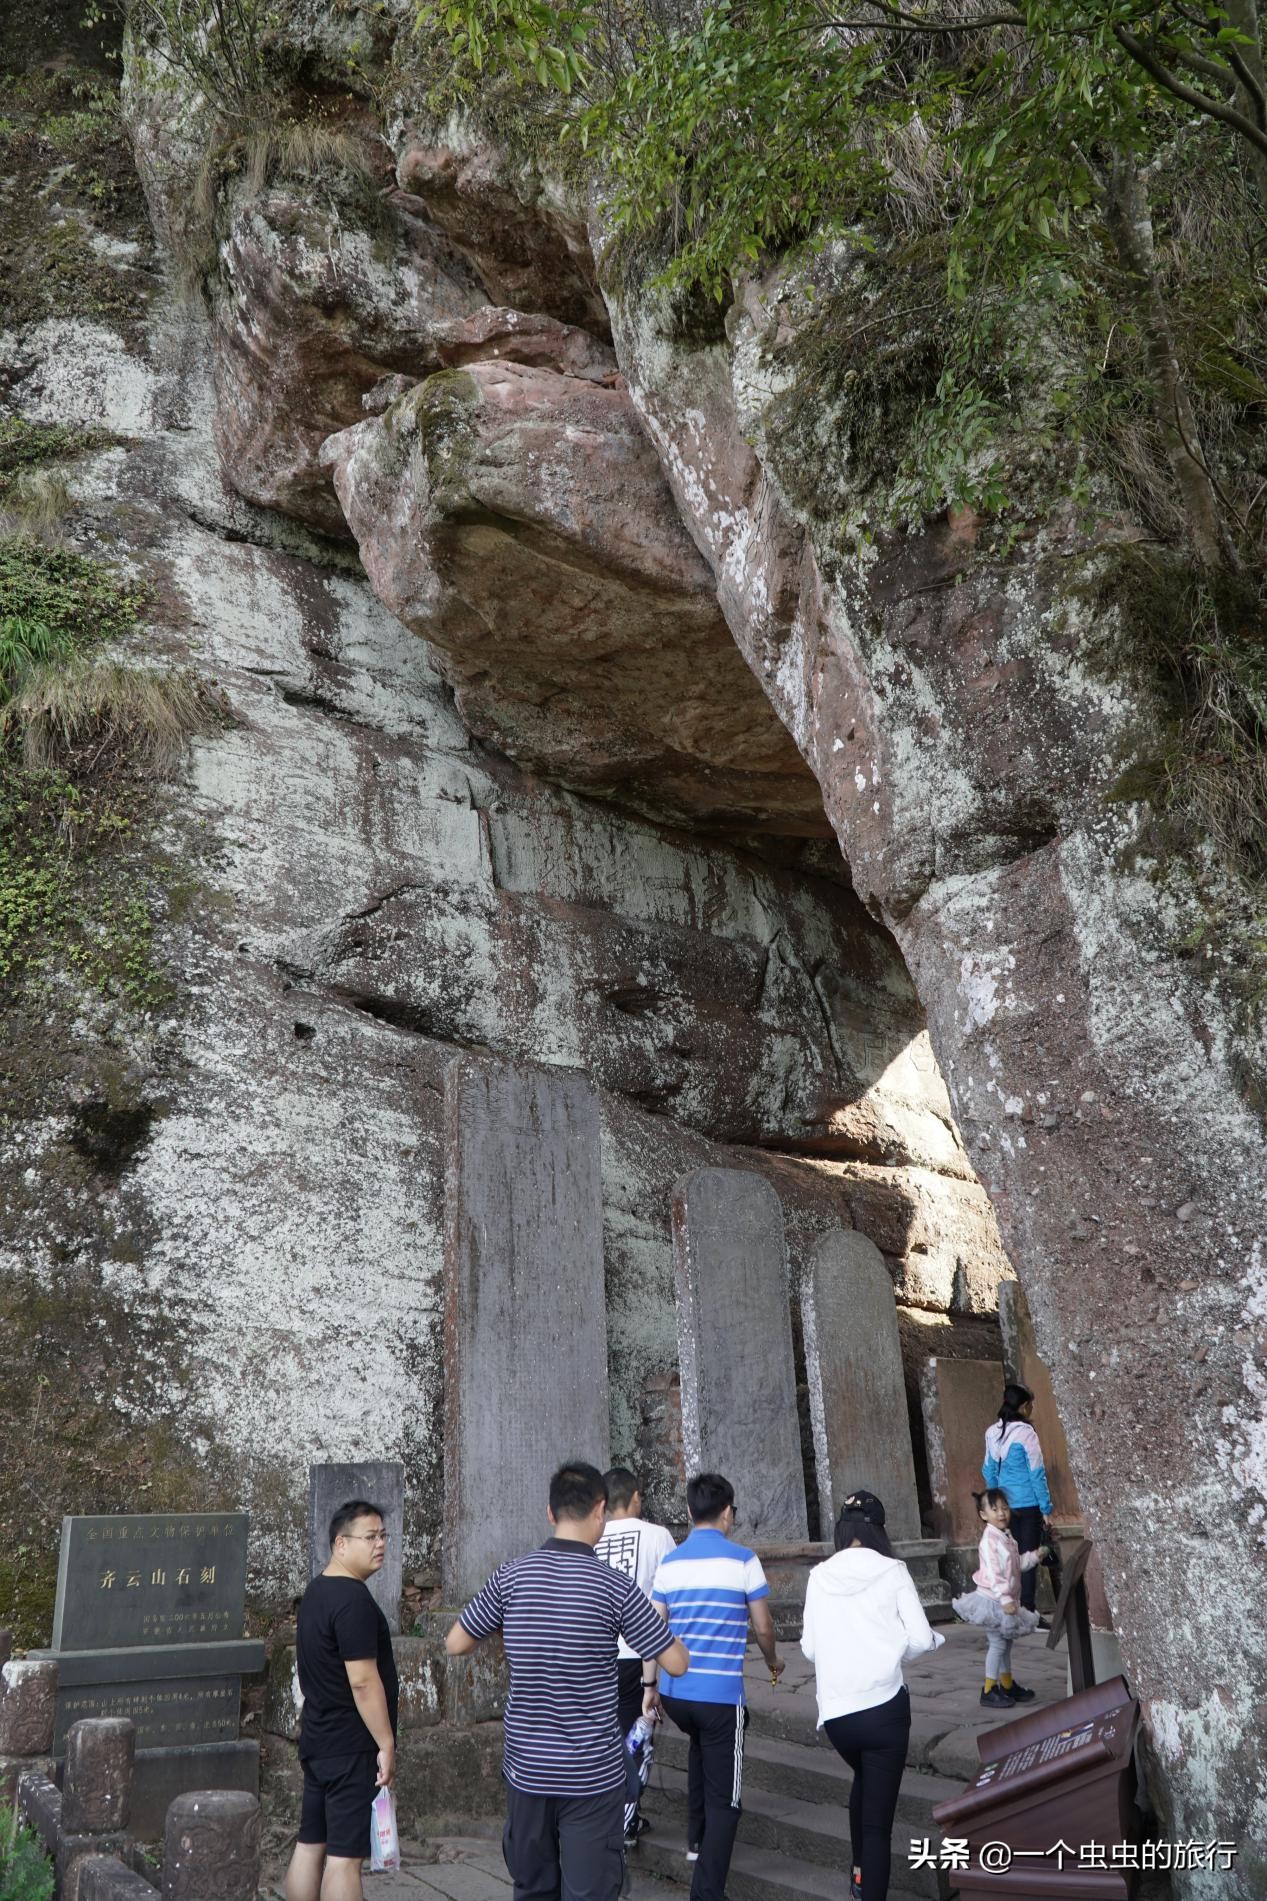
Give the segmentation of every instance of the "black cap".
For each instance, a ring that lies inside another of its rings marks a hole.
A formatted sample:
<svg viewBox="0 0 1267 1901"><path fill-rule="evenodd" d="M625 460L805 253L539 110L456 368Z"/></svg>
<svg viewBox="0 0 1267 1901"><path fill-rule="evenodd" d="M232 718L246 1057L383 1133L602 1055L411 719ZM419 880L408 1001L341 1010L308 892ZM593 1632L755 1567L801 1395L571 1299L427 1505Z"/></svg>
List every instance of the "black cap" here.
<svg viewBox="0 0 1267 1901"><path fill-rule="evenodd" d="M876 1495L868 1491L860 1490L850 1493L844 1500L840 1509L839 1518L858 1518L878 1527L884 1527L886 1519L884 1504Z"/></svg>

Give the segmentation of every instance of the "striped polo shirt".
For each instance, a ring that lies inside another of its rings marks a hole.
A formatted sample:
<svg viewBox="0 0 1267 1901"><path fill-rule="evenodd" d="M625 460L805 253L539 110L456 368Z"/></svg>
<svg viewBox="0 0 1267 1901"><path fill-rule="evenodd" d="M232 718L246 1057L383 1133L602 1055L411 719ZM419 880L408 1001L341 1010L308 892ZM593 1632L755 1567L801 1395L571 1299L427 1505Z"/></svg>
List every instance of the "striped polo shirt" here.
<svg viewBox="0 0 1267 1901"><path fill-rule="evenodd" d="M748 1605L770 1594L760 1561L752 1551L733 1543L714 1527L698 1527L660 1563L652 1589L653 1602L666 1608L672 1634L687 1646L691 1666L685 1675L671 1680L661 1671L661 1693L667 1696L721 1704L744 1703L743 1668L748 1632Z"/></svg>
<svg viewBox="0 0 1267 1901"><path fill-rule="evenodd" d="M477 1640L501 1630L511 1672L511 1687L504 1714L506 1779L517 1791L538 1796L593 1796L625 1789L626 1769L618 1718L617 1642L622 1634L638 1656L656 1657L673 1642L668 1628L634 1581L600 1561L589 1544L554 1537L541 1548L502 1565L461 1612L460 1623Z"/></svg>

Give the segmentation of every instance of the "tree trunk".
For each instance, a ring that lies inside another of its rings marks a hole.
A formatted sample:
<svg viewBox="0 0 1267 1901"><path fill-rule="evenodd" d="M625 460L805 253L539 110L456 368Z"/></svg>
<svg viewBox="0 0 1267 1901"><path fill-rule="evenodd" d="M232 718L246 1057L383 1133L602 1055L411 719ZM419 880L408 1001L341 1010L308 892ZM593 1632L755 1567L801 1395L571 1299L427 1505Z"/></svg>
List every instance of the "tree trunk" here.
<svg viewBox="0 0 1267 1901"><path fill-rule="evenodd" d="M1133 157L1120 151L1114 157L1107 188L1106 217L1119 262L1145 342L1152 379L1155 414L1182 503L1191 547L1206 567L1235 565L1235 556L1220 515L1218 497L1201 448L1198 428L1182 375L1167 308L1157 279L1153 227L1145 184Z"/></svg>

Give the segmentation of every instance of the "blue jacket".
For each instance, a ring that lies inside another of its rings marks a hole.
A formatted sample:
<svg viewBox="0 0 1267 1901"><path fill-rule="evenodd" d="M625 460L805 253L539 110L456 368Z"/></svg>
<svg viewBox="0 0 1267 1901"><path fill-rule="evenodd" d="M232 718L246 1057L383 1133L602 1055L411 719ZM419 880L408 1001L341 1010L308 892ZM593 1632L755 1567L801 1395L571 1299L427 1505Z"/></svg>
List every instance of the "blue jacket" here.
<svg viewBox="0 0 1267 1901"><path fill-rule="evenodd" d="M1048 1517L1052 1512L1052 1503L1046 1477L1040 1440L1033 1426L1023 1421L1014 1421L1005 1425L997 1421L987 1429L985 1437L985 1455L982 1471L987 1488L998 1488L1004 1491L1013 1510L1036 1506Z"/></svg>

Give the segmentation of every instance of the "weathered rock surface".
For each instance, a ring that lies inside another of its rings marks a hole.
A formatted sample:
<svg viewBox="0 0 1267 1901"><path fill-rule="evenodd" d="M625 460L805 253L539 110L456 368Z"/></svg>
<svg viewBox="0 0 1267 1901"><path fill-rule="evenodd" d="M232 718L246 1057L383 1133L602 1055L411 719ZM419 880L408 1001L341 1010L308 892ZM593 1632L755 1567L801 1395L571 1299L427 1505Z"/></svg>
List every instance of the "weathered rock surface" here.
<svg viewBox="0 0 1267 1901"><path fill-rule="evenodd" d="M616 313L617 352L695 541L711 564L730 627L815 771L859 894L894 930L923 999L954 1107L1021 1274L1053 1380L1132 1679L1143 1693L1180 1836L1207 1826L1216 1811L1242 1842L1266 1840L1265 1658L1240 1607L1267 1576L1259 1529L1267 1512L1267 1378L1261 1362L1264 1155L1261 1119L1243 1100L1244 1065L1258 1062L1223 997L1179 948L1203 908L1192 874L1157 858L1146 811L1108 798L1153 712L1146 699L1103 675L1103 637L1071 590L1092 559L1074 536L1054 527L1002 567L976 555L971 519L933 524L922 535L886 540L870 563L840 547L840 500L820 518L813 495L825 444L796 439L779 400L796 381L795 326L772 285L731 316L730 343L703 348L676 339L654 297L628 298ZM1220 1894L1257 1894L1263 1869L1252 1850L1237 1876L1216 1875Z"/></svg>
<svg viewBox="0 0 1267 1901"><path fill-rule="evenodd" d="M710 574L677 519L667 484L625 391L544 367L484 362L429 378L377 417L332 438L324 452L372 584L393 613L443 651L464 719L516 757L574 785L621 793L635 802L718 822L812 833L823 829L816 786L748 671L717 609Z"/></svg>
<svg viewBox="0 0 1267 1901"><path fill-rule="evenodd" d="M213 444L206 330L173 324L147 363L98 327L58 323L25 337L12 381L14 400L32 419L105 422L130 439L77 470L74 535L107 538L173 608L151 642L219 682L233 722L197 748L171 820L195 893L164 933L177 999L160 1020L131 1019L78 996L39 1033L46 1057L74 1044L66 1075L5 1130L0 1275L25 1291L47 1342L109 1310L112 1375L135 1430L170 1435L201 1462L196 1499L182 1475L182 1501L249 1500L261 1590L282 1594L303 1580L304 1469L310 1459L400 1458L407 1467L408 1569L436 1560L441 1456L442 1090L455 1047L588 1068L601 1089L613 1451L660 1456L654 1417L677 1364L668 1219L671 1183L695 1166L758 1168L780 1193L794 1266L819 1234L849 1221L852 1106L897 1135L894 1162L928 1161L946 1140L948 1107L936 1069L920 1068L923 1021L900 963L819 846L695 837L542 783L471 740L426 644L400 626L359 578L306 557L298 530L248 508L225 486ZM84 1103L116 1104L150 1104L119 1162L85 1161L75 1145ZM919 1278L891 1221L884 1240L904 1288ZM680 1509L677 1475L668 1461L654 1475L660 1509ZM66 1260L75 1263L80 1306L52 1299ZM816 1160L766 1148L795 1149L803 1133L822 1151ZM365 1374L351 1385L331 1372L351 1357ZM963 1155L954 1153L947 1188L962 1193ZM99 1346L83 1361L100 1380Z"/></svg>
<svg viewBox="0 0 1267 1901"><path fill-rule="evenodd" d="M318 452L323 438L361 418L363 397L382 376L395 371L421 377L442 363L439 333L451 330L487 302L472 272L452 246L397 205L380 203L371 225L363 203L351 219L329 193L274 189L238 208L220 254L220 288L216 298L216 430L218 446L235 489L248 500L289 513L330 534L348 533Z"/></svg>
<svg viewBox="0 0 1267 1901"><path fill-rule="evenodd" d="M505 152L478 142L434 143L413 130L403 140L396 172L402 192L416 199L430 220L473 262L491 301L547 315L610 337L607 305L600 290L584 218L556 192L525 168L516 168Z"/></svg>

